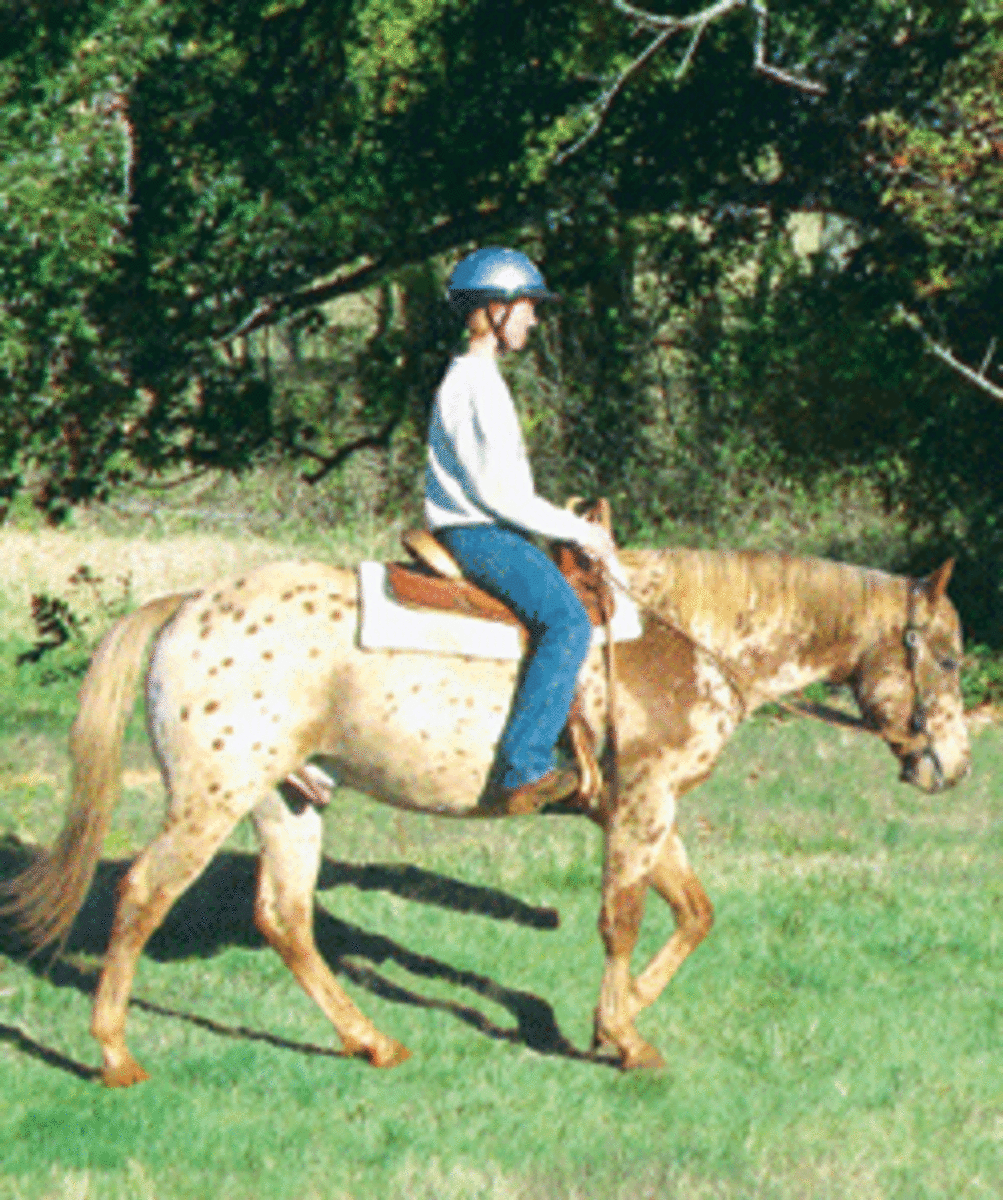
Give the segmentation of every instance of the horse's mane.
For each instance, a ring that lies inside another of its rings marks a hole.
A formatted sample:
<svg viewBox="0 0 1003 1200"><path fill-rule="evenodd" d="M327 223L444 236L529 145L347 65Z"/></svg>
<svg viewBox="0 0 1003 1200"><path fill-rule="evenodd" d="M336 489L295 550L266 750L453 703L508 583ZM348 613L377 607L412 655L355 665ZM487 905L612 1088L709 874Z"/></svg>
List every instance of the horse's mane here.
<svg viewBox="0 0 1003 1200"><path fill-rule="evenodd" d="M622 556L640 599L676 623L720 646L752 625L767 623L777 629L808 631L827 643L888 627L905 619L907 579L884 572L823 559L768 552L669 549L626 552Z"/></svg>

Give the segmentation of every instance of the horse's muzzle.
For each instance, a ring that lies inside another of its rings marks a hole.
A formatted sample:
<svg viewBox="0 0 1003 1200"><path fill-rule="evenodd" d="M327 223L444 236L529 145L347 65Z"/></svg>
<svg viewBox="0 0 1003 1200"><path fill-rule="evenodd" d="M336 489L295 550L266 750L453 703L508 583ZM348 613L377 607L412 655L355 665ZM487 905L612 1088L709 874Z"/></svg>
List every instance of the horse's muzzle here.
<svg viewBox="0 0 1003 1200"><path fill-rule="evenodd" d="M901 761L902 765L900 776L901 781L911 784L928 793L937 793L953 786L970 773L970 762L966 761L963 769L950 778L945 773L939 757L932 747L928 746L917 752L904 756Z"/></svg>

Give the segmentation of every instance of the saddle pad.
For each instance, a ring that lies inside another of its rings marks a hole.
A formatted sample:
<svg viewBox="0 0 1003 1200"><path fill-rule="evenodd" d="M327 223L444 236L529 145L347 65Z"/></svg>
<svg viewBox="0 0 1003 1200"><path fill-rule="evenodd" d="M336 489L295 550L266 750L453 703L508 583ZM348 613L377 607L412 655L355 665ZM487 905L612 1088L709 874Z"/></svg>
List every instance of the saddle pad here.
<svg viewBox="0 0 1003 1200"><path fill-rule="evenodd" d="M443 654L517 661L523 657L522 630L514 625L453 613L419 609L398 603L389 592L384 563L364 562L358 566L360 623L359 644L363 650L417 650ZM641 636L642 626L636 605L617 588L614 613L611 624L614 641L628 641ZM605 627L593 629L593 646L605 643Z"/></svg>

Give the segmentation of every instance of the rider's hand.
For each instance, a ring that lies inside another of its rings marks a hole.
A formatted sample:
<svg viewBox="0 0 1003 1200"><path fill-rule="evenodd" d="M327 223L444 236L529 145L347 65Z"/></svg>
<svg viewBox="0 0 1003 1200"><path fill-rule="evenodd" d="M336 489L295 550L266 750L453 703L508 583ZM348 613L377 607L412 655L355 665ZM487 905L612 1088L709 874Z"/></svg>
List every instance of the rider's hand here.
<svg viewBox="0 0 1003 1200"><path fill-rule="evenodd" d="M585 522L578 540L579 546L592 558L607 564L616 559L616 546L611 536L604 526L597 523Z"/></svg>

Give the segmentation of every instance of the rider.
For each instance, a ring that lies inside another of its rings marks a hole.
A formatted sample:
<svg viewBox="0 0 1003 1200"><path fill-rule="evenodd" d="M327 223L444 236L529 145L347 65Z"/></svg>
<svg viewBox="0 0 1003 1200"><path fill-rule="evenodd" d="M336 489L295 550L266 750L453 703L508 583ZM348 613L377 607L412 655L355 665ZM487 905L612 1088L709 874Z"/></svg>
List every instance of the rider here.
<svg viewBox="0 0 1003 1200"><path fill-rule="evenodd" d="M577 773L554 766L554 748L573 702L579 670L591 644L591 624L580 600L548 556L530 540L529 535L575 543L593 557L611 564L615 559L614 543L605 529L545 500L536 492L513 400L496 360L501 353L522 350L536 321L536 303L556 298L531 260L517 250L489 247L470 254L457 265L448 283L448 302L467 324L468 350L452 360L439 387L431 417L425 485L425 516L429 528L458 561L466 577L509 605L529 630L529 643L498 752L490 789L491 803L509 812L527 812L571 796L578 788Z"/></svg>

